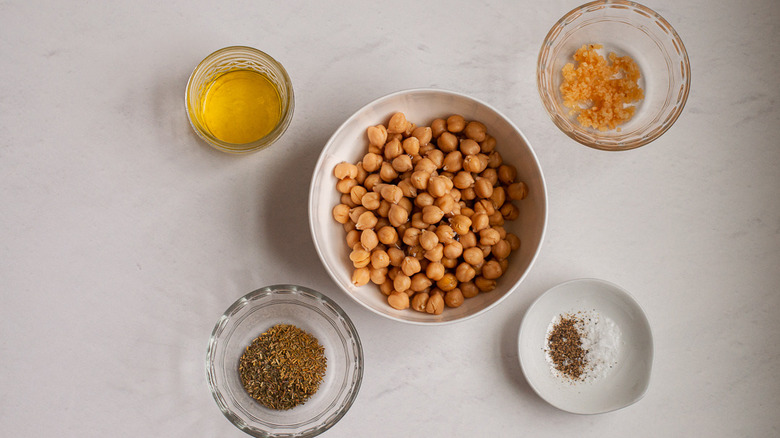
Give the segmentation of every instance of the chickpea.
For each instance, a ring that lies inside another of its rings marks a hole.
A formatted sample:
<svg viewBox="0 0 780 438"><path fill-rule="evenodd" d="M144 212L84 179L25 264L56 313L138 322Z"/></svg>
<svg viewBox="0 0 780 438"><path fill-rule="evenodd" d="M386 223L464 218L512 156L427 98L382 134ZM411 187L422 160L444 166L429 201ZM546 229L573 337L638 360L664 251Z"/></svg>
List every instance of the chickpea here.
<svg viewBox="0 0 780 438"><path fill-rule="evenodd" d="M488 179L480 177L477 177L475 183L474 188L475 192L478 197L487 199L492 196L494 191L494 187Z"/></svg>
<svg viewBox="0 0 780 438"><path fill-rule="evenodd" d="M398 227L407 222L408 218L408 211L399 205L395 204L390 207L387 217L390 222L392 226Z"/></svg>
<svg viewBox="0 0 780 438"><path fill-rule="evenodd" d="M462 189L461 192L461 197L463 200L470 201L474 200L476 197L475 191L474 191L473 187L468 187L470 188Z"/></svg>
<svg viewBox="0 0 780 438"><path fill-rule="evenodd" d="M353 230L348 231L346 235L346 240L348 247L353 248L354 248L356 244L360 243L360 240L361 232L357 230L353 229Z"/></svg>
<svg viewBox="0 0 780 438"><path fill-rule="evenodd" d="M366 211L361 214L355 222L355 226L357 230L365 230L373 227L377 224L377 219L373 212L369 211Z"/></svg>
<svg viewBox="0 0 780 438"><path fill-rule="evenodd" d="M454 176L453 181L454 187L461 189L466 189L473 186L475 181L471 173L466 171L460 171Z"/></svg>
<svg viewBox="0 0 780 438"><path fill-rule="evenodd" d="M492 202L483 199L476 202L474 206L474 210L478 213L481 212L485 213L489 216L495 212L495 208L493 206Z"/></svg>
<svg viewBox="0 0 780 438"><path fill-rule="evenodd" d="M443 264L439 262L431 262L426 266L425 273L426 277L433 281L437 281L441 279L445 274L446 270Z"/></svg>
<svg viewBox="0 0 780 438"><path fill-rule="evenodd" d="M357 207L358 205L353 202L350 194L341 194L340 199L340 203L344 204L351 208Z"/></svg>
<svg viewBox="0 0 780 438"><path fill-rule="evenodd" d="M409 156L414 156L419 154L420 146L420 142L418 138L413 136L407 138L403 140L402 144L402 148L406 154L411 155Z"/></svg>
<svg viewBox="0 0 780 438"><path fill-rule="evenodd" d="M528 191L527 185L523 182L518 182L509 185L506 190L509 197L514 200L520 200L524 199L527 195Z"/></svg>
<svg viewBox="0 0 780 438"><path fill-rule="evenodd" d="M411 284L411 278L402 272L398 272L393 280L393 286L395 290L400 292L404 292L410 288Z"/></svg>
<svg viewBox="0 0 780 438"><path fill-rule="evenodd" d="M482 169L480 160L477 155L466 155L463 160L463 164L462 165L463 169L469 172L474 173L479 173L484 169Z"/></svg>
<svg viewBox="0 0 780 438"><path fill-rule="evenodd" d="M499 168L503 164L503 160L501 154L497 151L493 151L489 153L488 158L488 167L491 168Z"/></svg>
<svg viewBox="0 0 780 438"><path fill-rule="evenodd" d="M451 243L454 239L456 234L453 229L448 224L442 224L437 226L435 232L438 238L440 243L446 244Z"/></svg>
<svg viewBox="0 0 780 438"><path fill-rule="evenodd" d="M459 209L460 207L459 202L461 199L461 194L460 190L454 187L450 190L450 191L449 195L452 197L456 204L458 204L456 208Z"/></svg>
<svg viewBox="0 0 780 438"><path fill-rule="evenodd" d="M350 163L344 162L340 162L335 166L334 171L334 175L340 180L348 178L353 179L357 177L358 171L356 165Z"/></svg>
<svg viewBox="0 0 780 438"><path fill-rule="evenodd" d="M373 190L374 186L381 183L382 181L380 175L375 173L367 176L363 184L364 186L369 192ZM380 162L380 166L381 168L381 164Z"/></svg>
<svg viewBox="0 0 780 438"><path fill-rule="evenodd" d="M463 116L459 115L451 115L446 119L447 125L447 131L454 133L459 133L464 130L466 124Z"/></svg>
<svg viewBox="0 0 780 438"><path fill-rule="evenodd" d="M477 173L480 173L485 170L488 166L488 164L489 160L488 155L481 153L476 155L476 156L479 161L479 163L480 167Z"/></svg>
<svg viewBox="0 0 780 438"><path fill-rule="evenodd" d="M409 198L403 197L399 200L399 201L397 205L406 210L408 214L409 213L411 212L413 208L413 204L411 200Z"/></svg>
<svg viewBox="0 0 780 438"><path fill-rule="evenodd" d="M472 298L478 294L479 290L473 282L472 280L468 282L462 283L459 284L459 288L464 298Z"/></svg>
<svg viewBox="0 0 780 438"><path fill-rule="evenodd" d="M461 236L460 237L460 241L464 248L464 249L474 247L477 245L477 238L475 233L471 231Z"/></svg>
<svg viewBox="0 0 780 438"><path fill-rule="evenodd" d="M444 274L442 278L436 282L437 287L444 292L449 291L457 287L458 283L456 276L450 272Z"/></svg>
<svg viewBox="0 0 780 438"><path fill-rule="evenodd" d="M378 209L381 201L380 194L375 192L371 192L364 194L360 201L360 204L367 209L372 211Z"/></svg>
<svg viewBox="0 0 780 438"><path fill-rule="evenodd" d="M387 273L388 271L386 267L380 268L374 268L372 264L369 270L370 281L376 285L380 285L387 281Z"/></svg>
<svg viewBox="0 0 780 438"><path fill-rule="evenodd" d="M398 133L402 133L406 130L408 121L407 120L404 113L398 112L392 115L387 125L387 132L393 134Z"/></svg>
<svg viewBox="0 0 780 438"><path fill-rule="evenodd" d="M403 196L403 190L396 185L392 184L379 184L374 187L374 191L379 193L383 199L392 204L396 204L400 201Z"/></svg>
<svg viewBox="0 0 780 438"><path fill-rule="evenodd" d="M519 238L515 235L511 233L507 233L505 240L510 244L511 251L515 251L519 249L521 245L521 242Z"/></svg>
<svg viewBox="0 0 780 438"><path fill-rule="evenodd" d="M427 157L422 157L416 164L414 170L427 173L429 177L433 172L437 170L437 166L431 159Z"/></svg>
<svg viewBox="0 0 780 438"><path fill-rule="evenodd" d="M453 134L449 132L443 132L437 140L437 144L440 150L445 153L450 153L457 150L459 143L458 138Z"/></svg>
<svg viewBox="0 0 780 438"><path fill-rule="evenodd" d="M426 306L426 312L430 314L438 315L442 313L444 308L444 302L443 295L440 291L439 293L434 293L429 295L428 303L427 301Z"/></svg>
<svg viewBox="0 0 780 438"><path fill-rule="evenodd" d="M462 168L463 157L461 151L455 150L450 152L444 157L442 169L448 172L459 172Z"/></svg>
<svg viewBox="0 0 780 438"><path fill-rule="evenodd" d="M512 184L517 176L517 171L515 167L510 165L502 164L498 169L498 175L501 182L507 185Z"/></svg>
<svg viewBox="0 0 780 438"><path fill-rule="evenodd" d="M430 205L422 208L422 220L429 224L435 224L439 222L444 217L444 212L438 207L434 205Z"/></svg>
<svg viewBox="0 0 780 438"><path fill-rule="evenodd" d="M365 262L370 262L370 252L357 245L350 254L350 259L356 267L362 267L367 265L368 263L364 264L361 266L356 266Z"/></svg>
<svg viewBox="0 0 780 438"><path fill-rule="evenodd" d="M431 249L424 252L424 257L432 262L438 262L442 260L443 254L443 246L440 242Z"/></svg>
<svg viewBox="0 0 780 438"><path fill-rule="evenodd" d="M335 220L339 223L343 224L347 223L350 219L349 214L350 207L344 204L337 204L333 209L333 216Z"/></svg>
<svg viewBox="0 0 780 438"><path fill-rule="evenodd" d="M395 291L393 291L388 297L387 299L390 306L398 310L403 310L408 308L410 304L409 297L406 293Z"/></svg>
<svg viewBox="0 0 780 438"><path fill-rule="evenodd" d="M487 133L485 139L481 142L480 143L481 151L484 153L488 153L492 152L495 148L496 144L496 142L495 138L494 138L488 134Z"/></svg>
<svg viewBox="0 0 780 438"><path fill-rule="evenodd" d="M350 191L350 197L352 202L356 205L360 205L362 202L362 198L367 192L364 186L356 185Z"/></svg>
<svg viewBox="0 0 780 438"><path fill-rule="evenodd" d="M393 291L394 293L392 282L390 281L384 281L383 283L379 284L379 288L381 292L385 295L390 295Z"/></svg>
<svg viewBox="0 0 780 438"><path fill-rule="evenodd" d="M378 240L382 243L386 245L392 245L396 243L398 239L397 233L394 227L390 226L381 227L377 233Z"/></svg>
<svg viewBox="0 0 780 438"><path fill-rule="evenodd" d="M435 166L434 170L441 168L443 164L444 152L439 149L433 149L426 154L426 158L428 158Z"/></svg>
<svg viewBox="0 0 780 438"><path fill-rule="evenodd" d="M459 145L459 149L463 156L471 155L475 155L481 151L479 144L475 141L467 138L468 139L461 139Z"/></svg>
<svg viewBox="0 0 780 438"><path fill-rule="evenodd" d="M411 246L415 246L419 244L419 240L421 232L419 229L412 227L405 229L402 240L406 245Z"/></svg>
<svg viewBox="0 0 780 438"><path fill-rule="evenodd" d="M434 204L437 208L438 206L445 215L450 215L456 208L457 204L453 197L448 193L435 200Z"/></svg>
<svg viewBox="0 0 780 438"><path fill-rule="evenodd" d="M502 270L502 272L506 272L508 267L508 259L501 259L503 260L499 260L498 262Z"/></svg>
<svg viewBox="0 0 780 438"><path fill-rule="evenodd" d="M390 161L399 156L403 154L403 149L401 143L398 139L393 138L387 142L384 147L383 153L385 160Z"/></svg>
<svg viewBox="0 0 780 438"><path fill-rule="evenodd" d="M489 260L491 261L486 262L482 268L482 277L489 280L493 280L498 278L504 273L498 261L494 260Z"/></svg>
<svg viewBox="0 0 780 438"><path fill-rule="evenodd" d="M416 127L412 132L411 136L418 140L420 147L428 144L432 138L432 129L429 127Z"/></svg>
<svg viewBox="0 0 780 438"><path fill-rule="evenodd" d="M441 134L445 132L447 128L446 125L446 121L443 119L438 118L440 119L435 119L431 124L432 135L434 138L438 138Z"/></svg>
<svg viewBox="0 0 780 438"><path fill-rule="evenodd" d="M461 214L471 219L475 213L474 210L468 207L461 206Z"/></svg>
<svg viewBox="0 0 780 438"><path fill-rule="evenodd" d="M351 221L356 223L360 216L361 215L367 211L368 211L365 207L359 206L350 209L349 216Z"/></svg>
<svg viewBox="0 0 780 438"><path fill-rule="evenodd" d="M408 256L404 258L404 259L401 265L401 270L406 276L410 277L419 272L420 272L421 268L420 261L413 257Z"/></svg>
<svg viewBox="0 0 780 438"><path fill-rule="evenodd" d="M504 220L503 216L500 211L496 211L493 215L489 215L489 224L492 226L501 226L505 223Z"/></svg>
<svg viewBox="0 0 780 438"><path fill-rule="evenodd" d="M439 239L436 233L428 230L423 230L419 237L419 243L421 247L425 250L431 250L439 243Z"/></svg>
<svg viewBox="0 0 780 438"><path fill-rule="evenodd" d="M489 180L493 186L497 186L499 181L498 174L497 170L492 168L487 168L481 173L479 175L484 178Z"/></svg>
<svg viewBox="0 0 780 438"><path fill-rule="evenodd" d="M367 134L370 144L381 148L386 142L388 134L385 126L380 124L381 125L371 126L367 128Z"/></svg>
<svg viewBox="0 0 780 438"><path fill-rule="evenodd" d="M414 204L419 207L423 208L430 205L434 205L435 199L430 193L424 192L417 195L419 196L415 199Z"/></svg>
<svg viewBox="0 0 780 438"><path fill-rule="evenodd" d="M499 186L494 188L493 192L489 197L495 209L499 209L504 203L506 199L506 195L505 191L503 187Z"/></svg>
<svg viewBox="0 0 780 438"><path fill-rule="evenodd" d="M369 153L375 154L381 156L383 151L382 152L382 147L375 146L373 145L369 145L367 151Z"/></svg>
<svg viewBox="0 0 780 438"><path fill-rule="evenodd" d="M392 166L391 162L384 161L380 168L379 175L382 181L387 182L391 182L397 178L398 174Z"/></svg>
<svg viewBox="0 0 780 438"><path fill-rule="evenodd" d="M467 263L474 267L481 266L484 260L484 255L482 251L479 247L474 246L464 249L463 254L463 260Z"/></svg>
<svg viewBox="0 0 780 438"><path fill-rule="evenodd" d="M361 268L356 268L353 272L351 280L353 285L358 286L356 287L362 286L366 284L370 281L370 271L366 266Z"/></svg>
<svg viewBox="0 0 780 438"><path fill-rule="evenodd" d="M388 254L385 250L377 249L371 252L370 259L371 266L375 269L379 269L386 268L390 265L390 259Z"/></svg>
<svg viewBox="0 0 780 438"><path fill-rule="evenodd" d="M464 303L464 297L460 289L456 288L446 292L444 297L444 301L447 306L454 308L458 307Z"/></svg>
<svg viewBox="0 0 780 438"><path fill-rule="evenodd" d="M400 174L408 171L413 168L412 160L409 155L404 154L400 155L393 159L391 164L394 170Z"/></svg>
<svg viewBox="0 0 780 438"><path fill-rule="evenodd" d="M457 241L454 241L444 246L443 253L443 258L456 259L462 255L463 251L463 247L461 243Z"/></svg>
<svg viewBox="0 0 780 438"><path fill-rule="evenodd" d="M349 232L353 230L355 230L355 225L353 222L349 221L342 226L345 232Z"/></svg>
<svg viewBox="0 0 780 438"><path fill-rule="evenodd" d="M487 214L483 212L475 213L471 218L471 227L474 232L479 232L483 230L489 226L489 218Z"/></svg>
<svg viewBox="0 0 780 438"><path fill-rule="evenodd" d="M370 251L374 249L378 244L378 237L373 229L366 229L361 232L360 237L360 241L364 248Z"/></svg>
<svg viewBox="0 0 780 438"><path fill-rule="evenodd" d="M462 262L457 266L455 274L456 277L459 282L464 283L472 280L476 275L476 271L472 265L466 262Z"/></svg>
<svg viewBox="0 0 780 438"><path fill-rule="evenodd" d="M363 165L360 161L356 166L358 170L358 173L355 179L358 183L359 184L363 184L365 180L365 179L368 175L368 172L364 169Z"/></svg>
<svg viewBox="0 0 780 438"><path fill-rule="evenodd" d="M430 173L421 170L417 170L412 173L410 180L412 186L419 190L426 190L428 186L428 182L430 178Z"/></svg>
<svg viewBox="0 0 780 438"><path fill-rule="evenodd" d="M496 286L495 280L487 279L481 276L475 277L474 283L478 289L482 292L488 292L493 290Z"/></svg>
<svg viewBox="0 0 780 438"><path fill-rule="evenodd" d="M429 299L429 294L425 292L417 292L412 298L411 304L411 308L419 312L425 312L426 306Z"/></svg>
<svg viewBox="0 0 780 438"><path fill-rule="evenodd" d="M492 253L499 261L507 258L510 254L511 250L511 246L507 240L501 240L495 244L492 248Z"/></svg>
<svg viewBox="0 0 780 438"><path fill-rule="evenodd" d="M425 273L421 272L418 272L411 277L410 289L416 292L421 292L428 288L432 285L432 281L427 277Z"/></svg>
<svg viewBox="0 0 780 438"><path fill-rule="evenodd" d="M348 177L344 177L346 178L340 180L336 183L336 187L337 191L343 194L349 194L352 188L358 184L354 178Z"/></svg>
<svg viewBox="0 0 780 438"><path fill-rule="evenodd" d="M450 224L455 232L460 235L463 235L469 232L469 226L471 228L472 220L466 216L461 214L455 216L450 219Z"/></svg>
<svg viewBox="0 0 780 438"><path fill-rule="evenodd" d="M395 247L391 247L387 249L387 253L390 261L390 265L396 267L400 266L402 262L406 255L404 253L401 249Z"/></svg>
<svg viewBox="0 0 780 438"><path fill-rule="evenodd" d="M505 220L513 221L519 217L519 210L514 204L510 203L506 203L501 207L500 211L502 215Z"/></svg>
<svg viewBox="0 0 780 438"><path fill-rule="evenodd" d="M471 121L464 127L464 133L468 138L478 142L484 141L486 136L486 129L485 125L479 122L475 121Z"/></svg>
<svg viewBox="0 0 780 438"><path fill-rule="evenodd" d="M492 228L487 228L479 232L480 240L480 245L491 246L497 244L501 239L500 233L496 230Z"/></svg>

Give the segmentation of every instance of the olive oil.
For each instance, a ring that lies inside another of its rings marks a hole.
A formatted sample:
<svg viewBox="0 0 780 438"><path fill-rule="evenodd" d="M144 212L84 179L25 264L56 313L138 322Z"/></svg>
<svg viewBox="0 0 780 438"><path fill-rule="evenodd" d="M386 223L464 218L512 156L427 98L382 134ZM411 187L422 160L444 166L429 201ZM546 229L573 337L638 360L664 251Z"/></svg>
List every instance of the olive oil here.
<svg viewBox="0 0 780 438"><path fill-rule="evenodd" d="M248 70L236 70L220 75L207 85L207 91L201 101L200 108L205 127L214 137L226 143L245 144L258 140L270 133L281 120L281 98L275 85L263 74Z"/></svg>

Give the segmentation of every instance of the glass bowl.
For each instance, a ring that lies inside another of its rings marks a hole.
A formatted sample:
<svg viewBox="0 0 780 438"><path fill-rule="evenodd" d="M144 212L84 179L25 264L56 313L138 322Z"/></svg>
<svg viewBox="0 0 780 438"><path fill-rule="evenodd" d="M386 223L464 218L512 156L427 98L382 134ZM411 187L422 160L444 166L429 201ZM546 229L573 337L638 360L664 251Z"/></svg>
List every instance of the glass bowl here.
<svg viewBox="0 0 780 438"><path fill-rule="evenodd" d="M592 148L615 151L633 149L649 143L658 138L672 126L684 108L689 92L691 71L687 52L678 34L666 20L650 9L637 3L626 1L595 1L576 8L565 15L552 27L544 41L538 58L537 71L537 85L543 104L556 126L573 139ZM645 98L637 104L636 112L632 118L617 129L606 131L583 127L563 104L560 88L563 81L562 68L568 63L573 63L574 52L585 44L603 44L603 57L612 52L619 56L629 55L637 64L641 72L638 85L644 90Z"/></svg>
<svg viewBox="0 0 780 438"><path fill-rule="evenodd" d="M493 308L515 291L531 269L540 251L547 224L547 197L545 180L535 152L521 131L502 113L485 102L457 92L435 89L410 89L396 92L374 100L358 110L337 129L323 149L314 170L309 195L309 222L315 248L329 275L346 294L358 303L376 314L400 322L424 325L439 325L458 322L480 315ZM460 114L468 120L478 120L486 125L488 133L496 139L496 149L503 156L503 161L516 167L518 180L527 183L528 195L518 205L520 211L517 220L504 223L506 230L518 236L523 244L508 258L509 264L504 274L498 279L494 290L467 299L457 308L447 308L438 316L410 309L398 310L390 307L384 294L372 283L357 287L351 281L354 268L349 258L350 249L346 244L344 227L333 219L332 209L340 202L333 170L340 161L356 163L367 153L366 127L386 122L393 113L404 112L408 120L423 125L429 124L438 117Z"/></svg>
<svg viewBox="0 0 780 438"><path fill-rule="evenodd" d="M292 84L287 72L282 65L269 55L255 48L240 46L233 46L218 50L206 57L193 71L188 81L185 96L186 109L192 128L209 145L221 151L236 154L254 152L268 147L280 138L291 122L294 110L294 94ZM261 74L271 81L279 94L281 101L281 113L279 122L268 134L257 140L242 144L236 144L223 141L211 133L203 117L202 105L211 88L212 81L224 74L233 71L253 71Z"/></svg>
<svg viewBox="0 0 780 438"><path fill-rule="evenodd" d="M255 437L313 437L332 427L348 410L356 398L362 379L364 362L361 343L355 327L341 308L328 297L305 287L289 285L276 285L261 288L242 297L229 307L216 324L209 342L207 357L207 379L211 392L224 415L238 428ZM265 407L248 395L240 380L238 366L241 355L254 339L276 324L292 324L314 336L324 348L327 361L326 373L318 391L306 402L289 410L273 410Z"/></svg>

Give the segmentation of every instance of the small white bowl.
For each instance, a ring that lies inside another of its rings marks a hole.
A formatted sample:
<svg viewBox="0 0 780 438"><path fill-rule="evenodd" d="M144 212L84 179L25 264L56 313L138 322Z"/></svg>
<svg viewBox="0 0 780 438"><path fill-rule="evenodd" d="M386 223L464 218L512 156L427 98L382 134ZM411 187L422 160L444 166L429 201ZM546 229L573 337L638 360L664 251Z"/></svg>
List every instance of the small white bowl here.
<svg viewBox="0 0 780 438"><path fill-rule="evenodd" d="M536 259L544 237L547 221L547 202L545 181L537 157L525 137L515 125L496 109L477 99L456 92L432 89L414 89L398 92L379 98L360 109L342 124L324 147L314 170L310 189L309 206L309 218L314 245L327 271L339 287L358 303L375 313L394 320L418 324L443 324L466 319L482 313L495 306L512 292L525 277ZM340 194L335 190L336 179L332 173L335 165L343 161L357 163L367 152L368 143L366 135L367 127L387 122L394 112L403 112L409 121L422 125L430 124L434 119L458 113L468 120L476 120L485 124L489 134L497 139L496 150L500 152L505 162L517 168L517 180L526 182L529 191L527 197L517 203L520 210L519 218L506 224L507 230L517 235L522 243L520 249L510 255L508 271L498 280L496 289L468 299L458 308L446 308L441 315L432 315L408 309L401 311L391 308L386 298L373 283L357 288L351 282L353 268L348 256L350 251L346 244L344 227L335 221L332 215L333 207L339 204Z"/></svg>
<svg viewBox="0 0 780 438"><path fill-rule="evenodd" d="M617 285L599 279L580 279L566 282L551 288L536 300L525 314L519 333L518 350L521 367L530 385L541 398L559 409L578 414L599 414L623 408L640 400L647 390L650 379L653 356L653 341L649 323L642 309L632 296ZM594 311L603 317L611 319L617 326L621 333L616 365L602 378L577 383L555 375L545 358L548 327L556 316L574 313L579 311Z"/></svg>

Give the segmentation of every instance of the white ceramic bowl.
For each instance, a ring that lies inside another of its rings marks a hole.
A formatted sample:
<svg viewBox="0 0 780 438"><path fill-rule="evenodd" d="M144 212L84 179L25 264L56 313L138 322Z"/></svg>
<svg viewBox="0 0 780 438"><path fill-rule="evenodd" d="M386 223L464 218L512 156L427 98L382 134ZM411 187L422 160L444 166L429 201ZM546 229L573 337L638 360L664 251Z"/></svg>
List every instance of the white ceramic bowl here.
<svg viewBox="0 0 780 438"><path fill-rule="evenodd" d="M518 351L522 369L530 385L540 397L559 409L578 414L596 414L616 410L632 404L642 398L649 385L653 356L653 341L649 323L642 309L633 297L617 285L598 279L580 279L563 283L547 291L532 304L525 315L519 332ZM602 378L581 382L573 382L553 374L545 358L547 329L555 317L562 314L571 314L578 311L594 311L603 317L611 319L617 326L621 333L616 363Z"/></svg>
<svg viewBox="0 0 780 438"><path fill-rule="evenodd" d="M432 89L414 89L394 93L380 98L361 108L341 125L324 147L315 168L310 188L309 209L310 226L315 247L326 269L338 286L357 302L375 313L398 321L421 324L442 324L461 320L478 315L495 306L512 292L524 278L535 261L545 234L547 219L547 203L545 181L536 156L525 137L515 125L497 110L484 102L456 92ZM520 212L518 220L507 222L506 229L521 238L521 248L510 255L508 271L498 280L496 290L468 299L459 308L446 308L442 314L436 316L411 310L398 311L389 306L385 297L373 283L357 288L351 282L353 267L348 257L350 250L346 244L344 227L332 218L332 208L339 203L340 194L335 189L336 179L333 174L334 166L343 161L356 163L366 154L368 144L366 134L367 127L381 123L386 124L392 114L399 111L405 113L407 119L419 125L428 125L436 118L459 114L470 120L478 120L486 125L488 133L497 139L497 148L505 162L516 166L519 180L527 183L529 194L524 200L517 202Z"/></svg>

